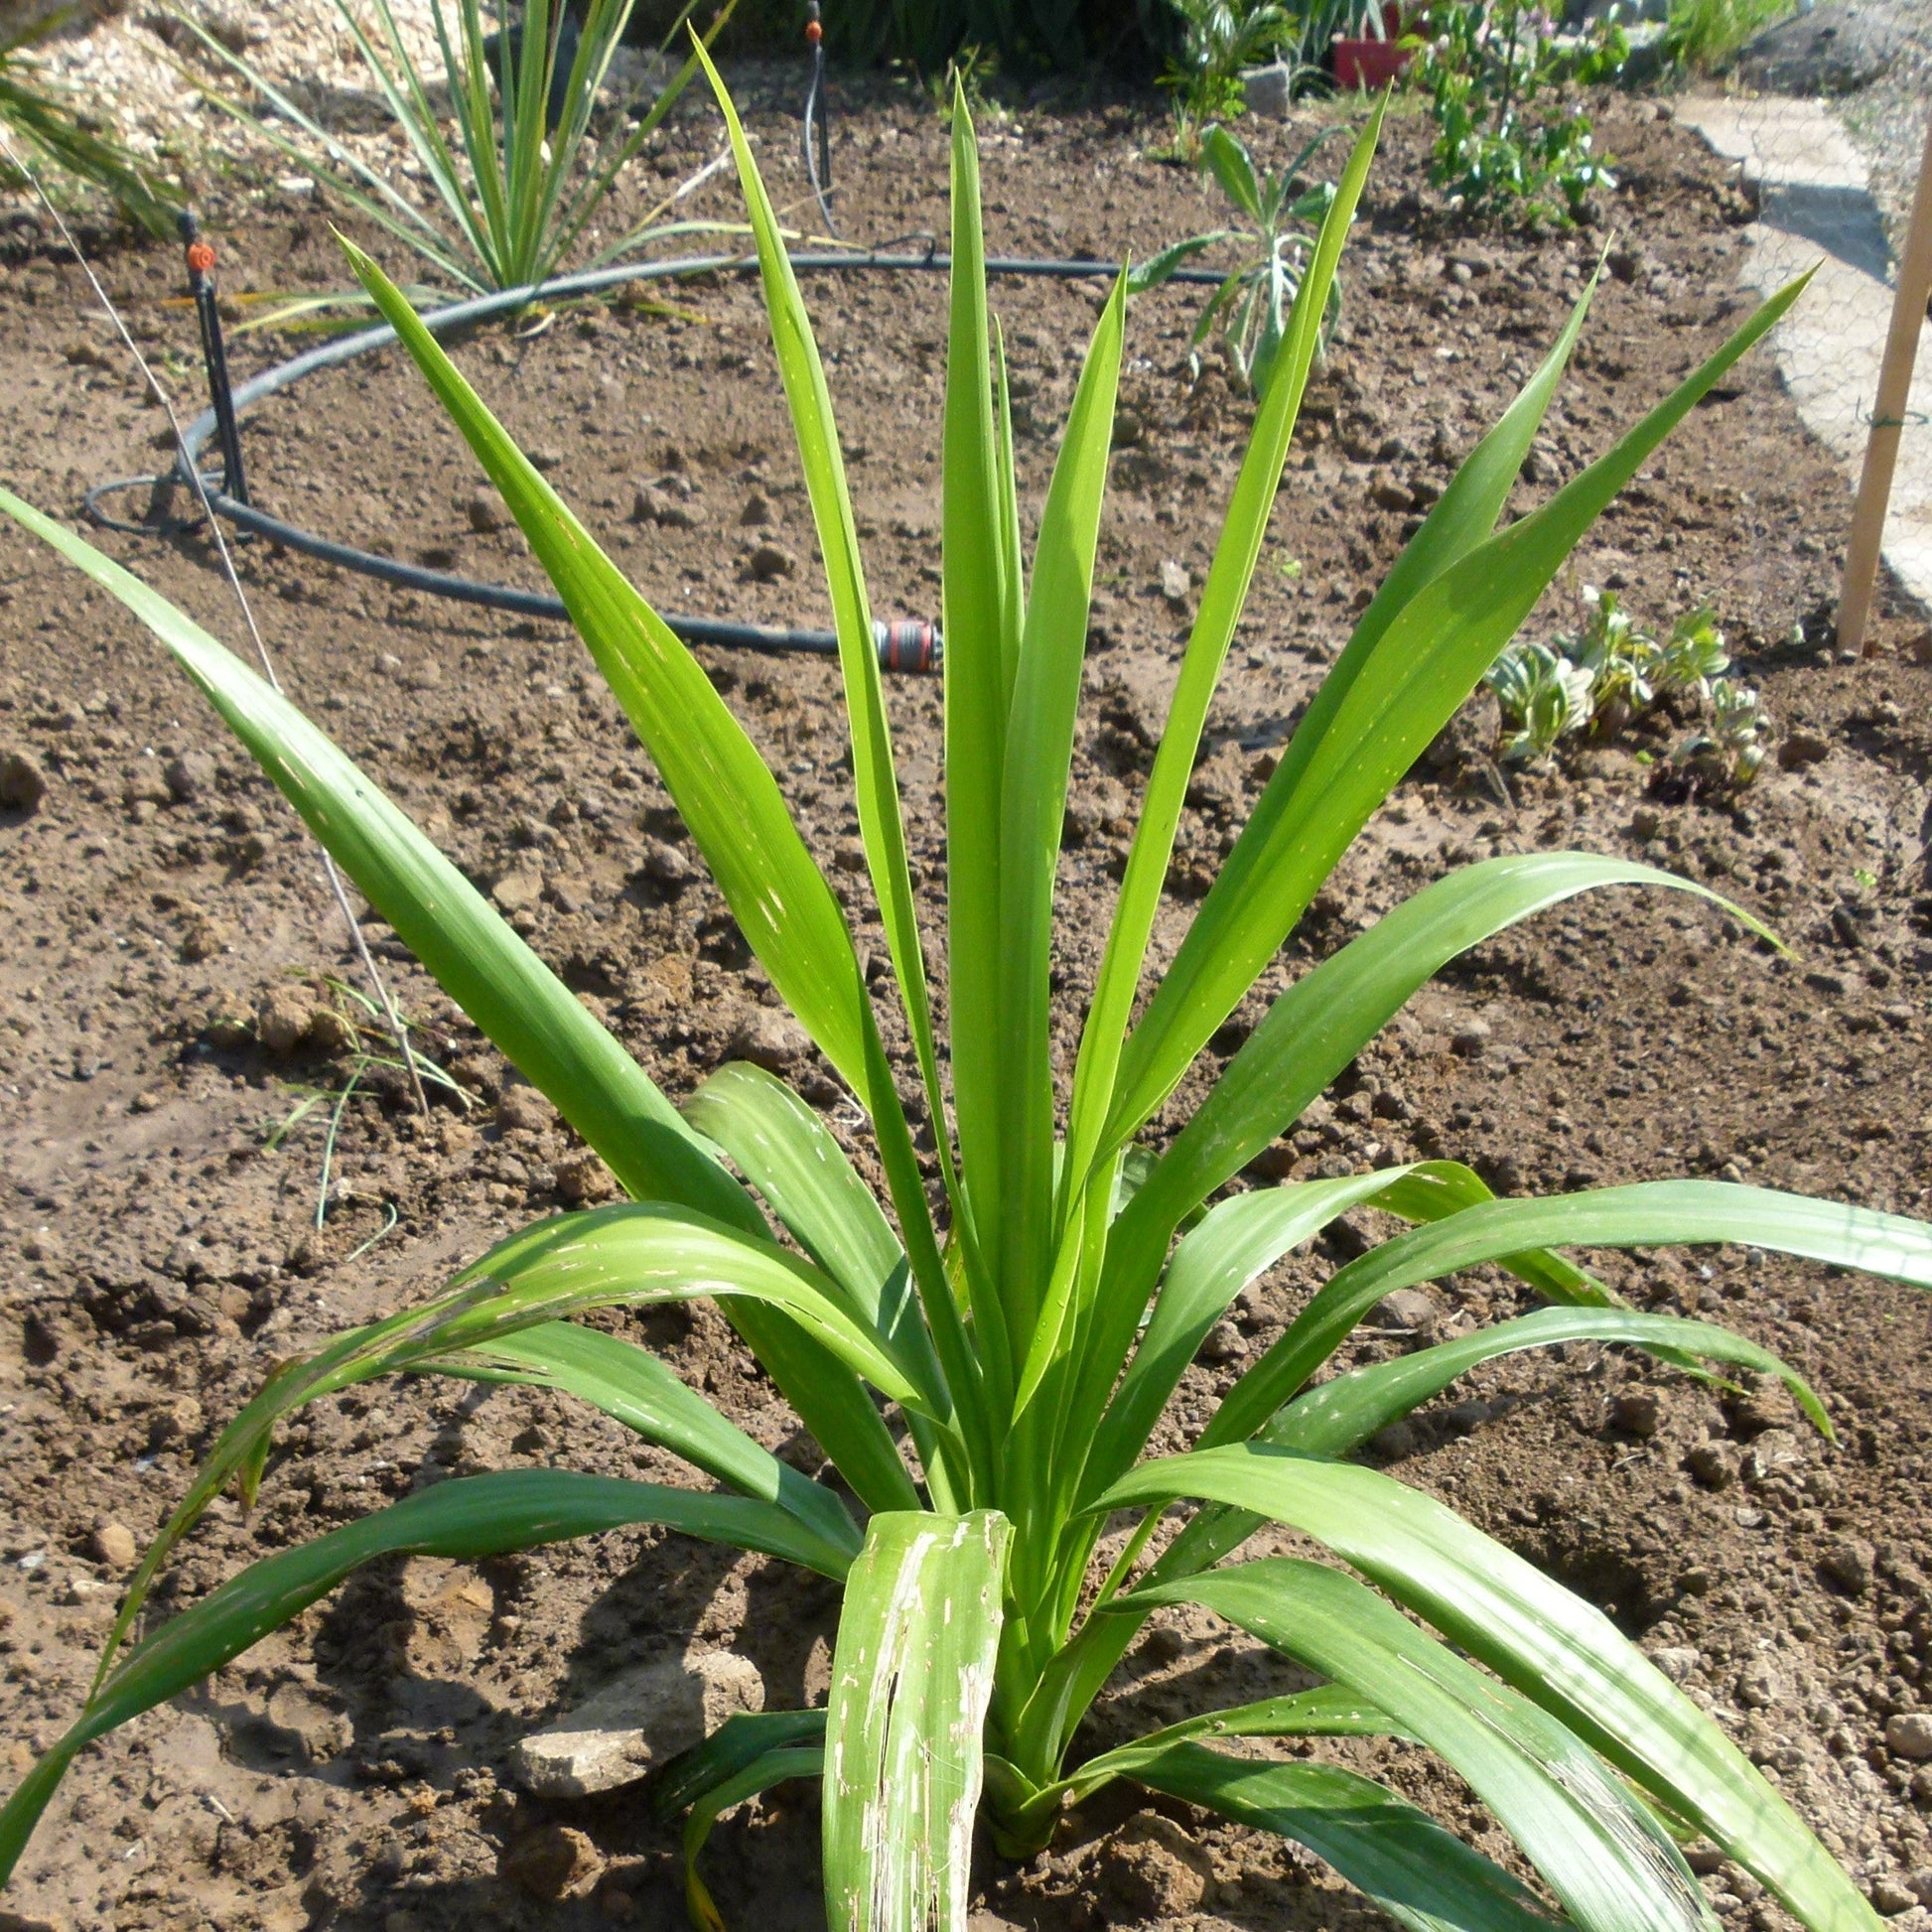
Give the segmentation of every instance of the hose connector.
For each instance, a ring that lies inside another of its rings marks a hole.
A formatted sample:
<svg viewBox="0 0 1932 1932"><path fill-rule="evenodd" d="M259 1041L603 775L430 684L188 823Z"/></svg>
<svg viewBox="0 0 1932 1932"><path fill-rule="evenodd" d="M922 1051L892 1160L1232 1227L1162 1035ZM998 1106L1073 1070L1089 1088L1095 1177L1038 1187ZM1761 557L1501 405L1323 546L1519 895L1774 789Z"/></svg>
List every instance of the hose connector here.
<svg viewBox="0 0 1932 1932"><path fill-rule="evenodd" d="M890 623L875 620L873 629L881 668L891 671L923 673L937 671L943 663L943 638L937 627L927 621L907 620Z"/></svg>

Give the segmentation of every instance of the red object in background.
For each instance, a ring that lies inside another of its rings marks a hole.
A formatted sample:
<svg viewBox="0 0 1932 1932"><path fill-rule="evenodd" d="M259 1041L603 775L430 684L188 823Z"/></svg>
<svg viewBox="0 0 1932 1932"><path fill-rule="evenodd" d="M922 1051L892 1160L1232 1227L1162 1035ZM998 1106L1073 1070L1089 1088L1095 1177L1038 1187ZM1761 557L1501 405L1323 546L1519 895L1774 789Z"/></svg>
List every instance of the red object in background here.
<svg viewBox="0 0 1932 1932"><path fill-rule="evenodd" d="M1377 90L1387 85L1406 69L1413 51L1398 45L1404 26L1399 0L1389 0L1382 10L1386 39L1336 37L1331 44L1333 75L1338 88Z"/></svg>

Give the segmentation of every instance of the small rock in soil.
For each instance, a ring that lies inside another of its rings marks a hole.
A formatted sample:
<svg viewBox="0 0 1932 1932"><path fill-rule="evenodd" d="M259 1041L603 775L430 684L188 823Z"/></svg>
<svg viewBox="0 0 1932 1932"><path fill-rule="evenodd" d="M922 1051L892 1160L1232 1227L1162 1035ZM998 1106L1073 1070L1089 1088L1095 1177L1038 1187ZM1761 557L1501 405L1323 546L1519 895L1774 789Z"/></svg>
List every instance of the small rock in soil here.
<svg viewBox="0 0 1932 1932"><path fill-rule="evenodd" d="M1646 1440L1657 1435L1661 1417L1661 1405L1656 1392L1645 1389L1620 1392L1611 1401L1611 1419L1615 1428L1625 1434Z"/></svg>
<svg viewBox="0 0 1932 1932"><path fill-rule="evenodd" d="M794 1064L809 1048L809 1039L801 1026L776 1009L759 1007L747 1012L733 1031L726 1054L727 1059L745 1060L777 1074Z"/></svg>
<svg viewBox="0 0 1932 1932"><path fill-rule="evenodd" d="M506 874L491 887L491 897L499 908L507 912L527 911L539 901L543 889L542 873L532 868L522 868Z"/></svg>
<svg viewBox="0 0 1932 1932"><path fill-rule="evenodd" d="M506 1088L497 1104L496 1117L499 1126L508 1131L539 1131L555 1122L558 1112L552 1102L534 1086L518 1083Z"/></svg>
<svg viewBox="0 0 1932 1932"><path fill-rule="evenodd" d="M1753 1481L1761 1483L1777 1473L1802 1467L1807 1458L1803 1439L1794 1431L1778 1428L1765 1431L1754 1440L1746 1455L1746 1466Z"/></svg>
<svg viewBox="0 0 1932 1932"><path fill-rule="evenodd" d="M1913 1712L1893 1715L1886 1723L1885 1739L1888 1748L1896 1755L1913 1760L1932 1759L1932 1713Z"/></svg>
<svg viewBox="0 0 1932 1932"><path fill-rule="evenodd" d="M94 1559L110 1569L119 1572L131 1569L137 1560L138 1547L132 1532L123 1524L110 1520L103 1520L95 1525L88 1538L88 1552Z"/></svg>
<svg viewBox="0 0 1932 1932"><path fill-rule="evenodd" d="M1749 1438L1773 1429L1789 1429L1798 1423L1799 1418L1795 1403L1781 1382L1768 1382L1735 1405L1731 1412L1731 1419L1738 1432Z"/></svg>
<svg viewBox="0 0 1932 1932"><path fill-rule="evenodd" d="M745 1657L723 1651L689 1654L627 1671L554 1725L522 1739L514 1749L520 1781L533 1793L548 1797L583 1796L623 1786L641 1778L650 1768L701 1741L734 1714L762 1711L765 1690L757 1668Z"/></svg>
<svg viewBox="0 0 1932 1932"><path fill-rule="evenodd" d="M791 578L796 572L796 562L789 552L777 545L766 543L756 547L747 559L746 573L759 583Z"/></svg>
<svg viewBox="0 0 1932 1932"><path fill-rule="evenodd" d="M632 520L641 522L648 521L661 527L690 528L695 527L695 519L691 511L679 500L654 485L643 485L638 488L633 496Z"/></svg>
<svg viewBox="0 0 1932 1932"><path fill-rule="evenodd" d="M1725 1489L1737 1479L1741 1460L1739 1452L1733 1445L1720 1441L1709 1441L1694 1445L1684 1460L1693 1477L1708 1489Z"/></svg>
<svg viewBox="0 0 1932 1932"><path fill-rule="evenodd" d="M1863 1538L1843 1537L1828 1546L1820 1559L1819 1568L1827 1580L1853 1595L1862 1595L1872 1587L1875 1548Z"/></svg>
<svg viewBox="0 0 1932 1932"><path fill-rule="evenodd" d="M1462 1023L1451 1036L1451 1048L1458 1056L1471 1058L1478 1057L1484 1052L1491 1035L1491 1030L1486 1022L1478 1018L1472 1018Z"/></svg>
<svg viewBox="0 0 1932 1932"><path fill-rule="evenodd" d="M1892 1917L1914 1909L1918 1901L1903 1882L1889 1873L1874 1880L1871 1889L1871 1902L1875 1910L1883 1916Z"/></svg>
<svg viewBox="0 0 1932 1932"><path fill-rule="evenodd" d="M547 1903L585 1897L593 1890L604 1869L604 1859L587 1835L571 1826L547 1825L516 1837L505 1849L498 1863L498 1875L513 1888L534 1899Z"/></svg>
<svg viewBox="0 0 1932 1932"><path fill-rule="evenodd" d="M1142 1811L1130 1819L1106 1844L1100 1856L1099 1880L1104 1900L1114 1908L1107 1922L1142 1920L1170 1921L1195 1911L1205 1898L1208 1877L1204 1856L1177 1825L1155 1811Z"/></svg>
<svg viewBox="0 0 1932 1932"><path fill-rule="evenodd" d="M618 1192L615 1179L601 1159L593 1152L586 1150L559 1163L555 1170L555 1187L559 1196L573 1205L587 1206L611 1199Z"/></svg>
<svg viewBox="0 0 1932 1932"><path fill-rule="evenodd" d="M1171 604L1176 606L1184 604L1192 589L1191 575L1186 566L1174 560L1168 560L1161 565L1160 588L1162 596Z"/></svg>
<svg viewBox="0 0 1932 1932"><path fill-rule="evenodd" d="M257 1036L265 1050L279 1057L287 1057L297 1050L308 1032L315 1010L312 1001L300 990L290 987L275 987L264 993L257 1007L256 1022Z"/></svg>
<svg viewBox="0 0 1932 1932"><path fill-rule="evenodd" d="M27 814L34 813L46 795L48 781L39 763L27 754L14 750L0 759L0 806Z"/></svg>
<svg viewBox="0 0 1932 1932"><path fill-rule="evenodd" d="M1416 1289L1402 1289L1394 1292L1377 1304L1374 1313L1378 1324L1385 1327L1406 1330L1424 1339L1433 1334L1440 1319L1440 1308L1426 1292Z"/></svg>
<svg viewBox="0 0 1932 1932"><path fill-rule="evenodd" d="M164 770L164 780L176 802L189 802L206 795L214 786L216 767L213 759L206 753L192 752L172 759Z"/></svg>
<svg viewBox="0 0 1932 1932"><path fill-rule="evenodd" d="M333 1007L317 1007L310 1015L306 1035L308 1044L324 1055L335 1056L350 1053L360 1045L359 1035L352 1022Z"/></svg>
<svg viewBox="0 0 1932 1932"><path fill-rule="evenodd" d="M507 505L497 490L487 485L478 487L466 503L466 513L472 530L478 534L489 534L505 529L511 520Z"/></svg>
<svg viewBox="0 0 1932 1932"><path fill-rule="evenodd" d="M1231 1320L1224 1319L1214 1324L1202 1342L1199 1352L1202 1359L1210 1363L1223 1363L1247 1356L1250 1344L1237 1325Z"/></svg>
<svg viewBox="0 0 1932 1932"><path fill-rule="evenodd" d="M646 842L640 869L646 878L668 890L674 891L689 883L693 871L690 861L674 846L662 840L653 839Z"/></svg>
<svg viewBox="0 0 1932 1932"><path fill-rule="evenodd" d="M1244 70L1242 77L1245 103L1248 111L1258 116L1286 119L1290 114L1293 97L1291 68L1284 61Z"/></svg>

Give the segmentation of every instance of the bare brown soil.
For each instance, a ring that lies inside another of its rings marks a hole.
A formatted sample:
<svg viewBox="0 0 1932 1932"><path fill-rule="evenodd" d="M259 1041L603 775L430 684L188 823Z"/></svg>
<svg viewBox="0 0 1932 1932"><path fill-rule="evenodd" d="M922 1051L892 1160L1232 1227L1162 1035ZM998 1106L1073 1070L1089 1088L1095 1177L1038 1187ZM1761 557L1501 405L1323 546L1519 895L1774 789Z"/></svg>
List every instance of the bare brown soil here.
<svg viewBox="0 0 1932 1932"><path fill-rule="evenodd" d="M47 775L39 808L0 816L0 1654L8 1784L77 1710L118 1588L114 1526L150 1536L212 1435L276 1361L431 1289L500 1233L598 1185L488 1048L371 922L398 994L477 1104L420 1121L380 1078L344 1113L325 1226L314 1226L327 1103L270 1145L308 1088L340 1089L342 1058L270 1056L252 1031L262 996L353 971L307 837L142 631L22 536L0 536L0 742ZM1822 644L1849 495L1758 358L1694 417L1588 541L1535 627L1573 625L1581 584L1610 584L1653 623L1709 597L1787 747L1735 806L1671 788L1662 757L1674 728L1580 752L1549 776L1495 773L1476 730L1404 784L1214 1050L1231 1052L1272 989L1452 863L1552 844L1645 855L1732 894L1793 942L1780 958L1717 915L1629 893L1589 899L1482 948L1432 986L1264 1164L1282 1175L1452 1152L1511 1191L1705 1173L1925 1212L1932 889L1923 875L1932 679L1909 652L1923 618L1888 609L1876 661L1841 665ZM131 1726L76 1765L24 1863L0 1925L413 1932L678 1922L675 1841L640 1796L541 1805L513 1789L510 1743L636 1658L734 1644L758 1662L773 1707L823 1694L836 1595L777 1567L635 1533L468 1571L420 1562L368 1573L199 1692ZM1378 1442L1379 1457L1614 1611L1758 1758L1902 1925L1927 1865L1932 1773L1885 1749L1886 1719L1923 1706L1932 1621L1932 1302L1863 1280L1726 1251L1609 1259L1607 1276L1644 1304L1708 1311L1782 1350L1817 1382L1841 1433L1827 1446L1766 1395L1726 1399L1613 1353L1514 1357ZM435 834L674 1094L707 1073L774 997L680 838L666 799L572 636L390 592L256 544L241 560L289 689ZM1346 329L1311 401L1188 809L1158 943L1171 949L1278 748L1413 518L1556 334L1602 238L1475 239L1431 228L1419 126L1395 123L1348 263ZM752 289L692 290L685 322L608 307L471 339L463 363L648 592L670 609L822 621L808 516ZM1164 564L1202 574L1247 422L1217 372L1190 385L1182 356L1195 297L1165 291L1137 307L1062 877L1064 1028L1079 1014L1188 611L1161 594ZM1736 195L1690 141L1639 103L1608 111L1620 243L1521 500L1572 475L1735 324ZM560 1400L427 1385L378 1386L308 1411L284 1439L252 1519L219 1505L165 1583L161 1608L190 1601L246 1561L448 1474L538 1460L673 1475L670 1461ZM532 577L513 537L472 529L473 466L393 355L321 380L264 410L248 432L257 494L314 525L483 574ZM1035 1868L985 1867L987 1924L1325 1927L1366 1915L1288 1848L1121 1796L1074 1817ZM936 616L943 286L880 277L812 288L882 614ZM10 483L65 515L97 478L152 467L155 430L68 266L23 236L0 286L0 402ZM1145 252L1214 213L1191 177L1140 157L1154 123L1125 106L988 130L992 244L1021 253ZM716 652L712 671L767 754L871 946L832 666ZM845 223L872 240L944 225L944 135L924 104L884 94L840 129ZM791 1788L719 1832L710 1863L727 1918L776 1931L815 1926L816 1798ZM1279 1682L1270 1661L1183 1617L1149 1633L1094 1724L1105 1739ZM1038 501L1093 305L1087 291L1026 283L997 290L1017 372L1025 496ZM710 1310L633 1325L759 1439L809 1456L771 1388ZM1173 1447L1352 1239L1346 1228L1262 1283L1188 1378L1160 1439ZM214 223L227 290L339 283L320 217L239 206ZM943 883L937 684L891 687L917 868L934 897ZM191 330L164 250L116 255L109 281L192 392ZM205 542L106 544L225 637L242 636ZM1413 1751L1358 1752L1449 1820L1493 1840L1465 1790ZM584 1833L580 1898L533 1897L532 1831ZM1441 1288L1438 1332L1516 1309L1504 1279L1481 1271ZM762 1042L846 1133L854 1108L767 1017ZM1721 1868L1709 1880L1727 1928L1783 1923L1747 1879ZM754 114L781 198L802 195L795 120ZM662 163L672 177L713 138L688 122ZM640 484L691 524L631 519ZM786 552L791 575L750 580L757 544ZM1414 1344L1370 1329L1355 1359ZM1257 133L1277 161L1296 130Z"/></svg>

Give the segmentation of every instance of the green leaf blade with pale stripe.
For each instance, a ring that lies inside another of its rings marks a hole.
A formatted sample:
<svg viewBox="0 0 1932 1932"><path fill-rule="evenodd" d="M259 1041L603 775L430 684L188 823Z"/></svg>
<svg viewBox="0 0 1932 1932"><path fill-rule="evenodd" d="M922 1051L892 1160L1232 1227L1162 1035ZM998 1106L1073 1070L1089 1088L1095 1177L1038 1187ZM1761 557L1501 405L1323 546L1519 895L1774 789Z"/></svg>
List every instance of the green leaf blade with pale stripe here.
<svg viewBox="0 0 1932 1932"><path fill-rule="evenodd" d="M1123 346L1126 294L1119 282L1102 313L1088 349L1039 525L1007 734L1000 850L1000 935L1001 1272L1029 1338L1051 1263L1054 1151L1050 961L1053 892L1085 654L1095 557Z"/></svg>
<svg viewBox="0 0 1932 1932"><path fill-rule="evenodd" d="M955 94L951 139L952 208L950 313L942 459L942 532L949 1032L959 1157L972 1225L1000 1226L999 1099L1000 825L1011 682L1007 628L1018 600L1010 604L1006 570L1007 530L999 479L976 140L963 94ZM1010 1286L998 1283L1012 1346L1025 1341L1014 1329Z"/></svg>
<svg viewBox="0 0 1932 1932"><path fill-rule="evenodd" d="M1365 1698L1444 1758L1474 1790L1564 1902L1579 1932L1715 1932L1716 1920L1671 1838L1590 1749L1548 1712L1483 1673L1413 1624L1382 1596L1336 1569L1280 1557L1244 1564L1147 1590L1138 1599L1151 1604L1199 1604Z"/></svg>
<svg viewBox="0 0 1932 1932"><path fill-rule="evenodd" d="M849 1574L834 1659L826 1725L823 1848L828 1921L842 1932L965 1932L970 1897L973 1827L982 1780L983 1735L1002 1624L1002 1582L1009 1531L1005 1519L992 1511L959 1517L907 1513L874 1516L864 1550Z"/></svg>
<svg viewBox="0 0 1932 1932"><path fill-rule="evenodd" d="M549 1388L584 1401L648 1441L664 1446L739 1492L777 1506L848 1559L858 1553L863 1537L842 1502L829 1490L788 1465L737 1428L648 1351L614 1334L569 1321L552 1320L480 1346L418 1364L415 1372Z"/></svg>
<svg viewBox="0 0 1932 1932"><path fill-rule="evenodd" d="M1187 1496L1292 1525L1312 1536L1443 1635L1554 1715L1614 1766L1712 1839L1815 1932L1875 1932L1880 1922L1852 1881L1746 1757L1596 1609L1428 1496L1370 1469L1254 1444L1191 1452L1143 1464L1116 1486L1096 1507L1158 1504Z"/></svg>

